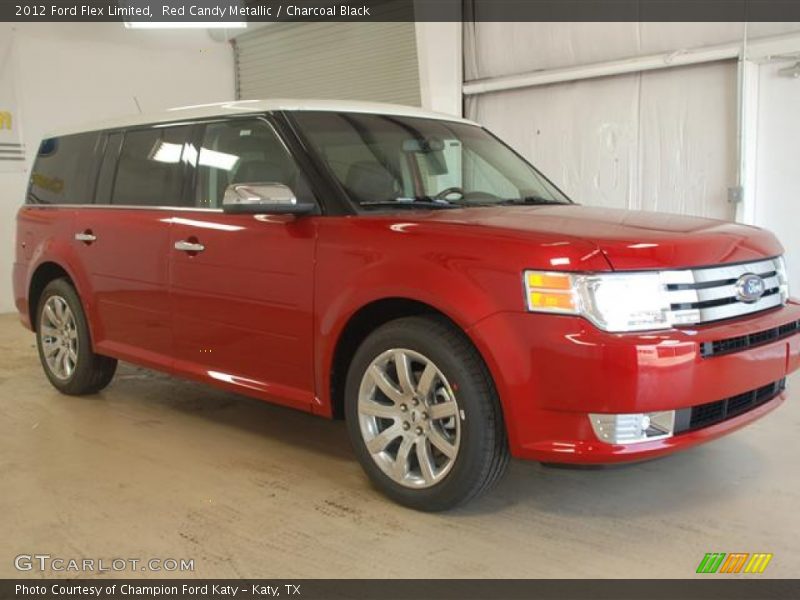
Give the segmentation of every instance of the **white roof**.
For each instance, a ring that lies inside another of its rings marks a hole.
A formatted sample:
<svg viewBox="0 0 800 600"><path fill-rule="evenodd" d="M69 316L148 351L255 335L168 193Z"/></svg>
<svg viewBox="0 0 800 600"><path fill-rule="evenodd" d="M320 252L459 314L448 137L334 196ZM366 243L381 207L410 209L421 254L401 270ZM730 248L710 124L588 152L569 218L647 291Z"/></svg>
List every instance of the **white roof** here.
<svg viewBox="0 0 800 600"><path fill-rule="evenodd" d="M288 99L274 99L270 100L253 100L235 101L174 108L158 113L133 115L81 126L73 126L60 129L52 133L49 137L54 137L76 133L142 125L174 122L188 120L274 111L322 111L367 113L427 118L473 124L475 123L455 116L425 110L417 107L380 103L332 100Z"/></svg>

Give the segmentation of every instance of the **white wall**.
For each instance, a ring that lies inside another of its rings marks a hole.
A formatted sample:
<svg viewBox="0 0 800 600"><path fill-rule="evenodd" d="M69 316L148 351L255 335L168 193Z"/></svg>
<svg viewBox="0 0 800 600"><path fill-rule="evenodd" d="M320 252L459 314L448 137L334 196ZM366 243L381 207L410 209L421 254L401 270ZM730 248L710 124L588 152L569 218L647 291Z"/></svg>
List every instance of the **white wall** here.
<svg viewBox="0 0 800 600"><path fill-rule="evenodd" d="M787 62L767 63L759 67L759 83L755 210L755 224L769 229L776 233L785 247L792 295L800 298L800 186L798 140L800 136L800 80L779 75L778 70L798 62L794 60Z"/></svg>
<svg viewBox="0 0 800 600"><path fill-rule="evenodd" d="M16 93L27 153L26 173L0 173L0 313L14 310L10 281L13 255L15 213L23 200L29 169L41 136L56 128L136 113L136 96L143 112L156 111L175 106L230 100L234 98L233 55L228 43L213 41L204 30L126 30L121 23L78 24L20 24L0 23L0 43L12 37L16 74Z"/></svg>
<svg viewBox="0 0 800 600"><path fill-rule="evenodd" d="M420 82L421 103L423 108L458 116L462 116L462 91L463 71L462 22L421 22L416 22L416 35Z"/></svg>
<svg viewBox="0 0 800 600"><path fill-rule="evenodd" d="M467 49L475 48L475 59L466 61L467 80L525 73L540 70L576 66L666 52L679 52L683 49L700 47L743 40L746 24L739 22L709 23L685 22L626 22L622 23L590 22L483 22L467 28ZM800 23L747 23L747 37L753 39L799 31Z"/></svg>
<svg viewBox="0 0 800 600"><path fill-rule="evenodd" d="M510 76L532 75L527 82L559 76L558 82L467 96L466 114L485 123L536 163L580 203L661 210L730 219L735 218L734 206L727 201L728 188L739 184L737 49L746 46L748 62L779 54L797 54L800 23L478 23L465 27L466 92L470 94ZM677 57L690 56L694 50L720 44L728 44L727 59L695 66L670 66ZM771 98L776 119L784 121L785 129L772 134L788 143L800 136L800 128L790 129L798 113L796 104ZM638 57L661 54L656 64L671 68L634 72ZM760 136L747 125L744 156L765 152L761 142L754 151L752 141ZM599 77L609 72L607 60L627 68L624 75ZM786 207L776 208L776 222L797 216ZM775 196L793 189L783 181L768 195ZM762 95L786 94L761 85ZM747 181L747 202L755 194ZM593 78L579 79L580 73L591 74ZM747 105L742 113L749 116L753 111Z"/></svg>
<svg viewBox="0 0 800 600"><path fill-rule="evenodd" d="M615 208L641 209L733 219L733 206L727 201L727 188L736 184L736 62L719 62L711 64L600 78L493 93L467 98L467 115L482 123L528 158L573 199L582 204Z"/></svg>

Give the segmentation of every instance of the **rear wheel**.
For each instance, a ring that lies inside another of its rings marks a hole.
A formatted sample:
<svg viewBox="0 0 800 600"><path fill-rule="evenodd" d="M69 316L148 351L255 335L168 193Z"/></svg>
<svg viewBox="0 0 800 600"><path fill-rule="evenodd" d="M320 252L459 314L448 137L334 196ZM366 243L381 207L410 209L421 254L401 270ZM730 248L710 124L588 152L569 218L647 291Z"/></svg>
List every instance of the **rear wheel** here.
<svg viewBox="0 0 800 600"><path fill-rule="evenodd" d="M79 298L75 290L68 280L62 278L51 281L42 292L37 309L37 343L40 359L46 375L53 386L64 394L79 395L95 393L107 386L113 377L117 364L117 360L93 353L86 317Z"/></svg>
<svg viewBox="0 0 800 600"><path fill-rule="evenodd" d="M359 460L372 481L385 493L399 503L416 509L432 511L448 509L467 501L491 486L502 474L508 461L507 443L499 404L493 383L481 358L464 334L442 319L423 317L411 317L393 321L379 328L365 340L355 355L348 372L345 403L348 430Z"/></svg>

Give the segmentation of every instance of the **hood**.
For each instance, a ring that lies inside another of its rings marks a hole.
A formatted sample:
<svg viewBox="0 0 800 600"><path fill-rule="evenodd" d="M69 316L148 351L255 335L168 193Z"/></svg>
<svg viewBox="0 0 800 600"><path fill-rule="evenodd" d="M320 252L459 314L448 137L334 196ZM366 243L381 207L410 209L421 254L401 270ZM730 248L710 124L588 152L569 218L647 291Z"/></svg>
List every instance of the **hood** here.
<svg viewBox="0 0 800 600"><path fill-rule="evenodd" d="M459 224L490 228L523 236L532 234L552 236L553 242L581 240L595 244L615 270L658 269L669 269L751 261L783 254L783 248L773 234L759 228L713 219L662 213L570 205L550 205L442 210L427 212L419 217L421 221Z"/></svg>

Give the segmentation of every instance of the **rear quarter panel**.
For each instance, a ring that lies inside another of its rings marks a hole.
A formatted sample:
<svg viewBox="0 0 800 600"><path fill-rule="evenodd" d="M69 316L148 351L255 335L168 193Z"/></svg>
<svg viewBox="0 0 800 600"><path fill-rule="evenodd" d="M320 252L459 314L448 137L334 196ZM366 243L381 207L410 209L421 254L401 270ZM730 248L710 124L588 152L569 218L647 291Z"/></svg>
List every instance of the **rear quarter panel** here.
<svg viewBox="0 0 800 600"><path fill-rule="evenodd" d="M91 331L93 324L94 306L87 275L76 254L76 248L72 238L76 213L75 209L46 206L23 206L19 211L17 217L17 234L14 273L14 290L15 302L22 321L28 328L34 328L29 318L31 310L29 294L32 277L38 268L46 263L53 263L61 267L71 278L83 302Z"/></svg>

